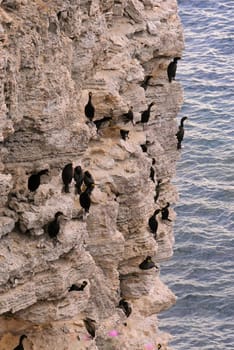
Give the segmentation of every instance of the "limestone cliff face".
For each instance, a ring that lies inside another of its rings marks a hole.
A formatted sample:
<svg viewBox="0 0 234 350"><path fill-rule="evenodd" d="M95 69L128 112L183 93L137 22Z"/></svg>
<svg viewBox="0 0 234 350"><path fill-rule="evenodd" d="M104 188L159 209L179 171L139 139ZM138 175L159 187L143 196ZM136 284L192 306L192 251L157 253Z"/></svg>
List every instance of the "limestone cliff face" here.
<svg viewBox="0 0 234 350"><path fill-rule="evenodd" d="M155 210L177 200L176 190L170 181L174 175L178 154L175 135L177 128L176 116L182 104L182 90L178 81L168 82L166 69L172 57L181 56L183 48L182 28L178 17L176 0L0 0L0 73L1 79L0 102L0 138L1 146L0 181L0 350L13 349L22 333L27 334L24 344L25 349L60 349L139 350L162 343L162 349L167 349L167 335L158 332L157 314L175 303L175 295L161 282L159 270L139 270L139 265L149 254L157 264L171 256L174 237L172 223L158 218L159 224L156 241L148 227L148 220ZM73 182L70 187L70 193L64 193L61 175L62 168L69 162L91 172L95 180L95 187L91 195L90 215L83 215ZM97 132L96 126L88 121L83 112L91 90L95 109L95 120L111 115L112 119ZM47 234L44 228L59 210L65 214L56 244ZM27 183L30 174L48 168L48 175L41 176L41 186L34 192L28 192ZM96 339L89 338L83 320L86 316L96 321ZM128 319L117 305L122 297L131 305L132 312ZM148 125L143 126L139 121L142 113L154 101ZM126 112L133 105L134 123L124 123L121 115ZM83 291L67 291L72 284L78 284L88 282ZM151 158L155 158L155 183L150 178ZM123 140L120 136L120 128L129 130L129 139ZM158 200L154 201L156 183L160 178L161 182ZM141 86L146 75L152 75L146 90ZM147 152L143 152L140 145L147 143ZM170 208L170 218L174 221L175 213Z"/></svg>

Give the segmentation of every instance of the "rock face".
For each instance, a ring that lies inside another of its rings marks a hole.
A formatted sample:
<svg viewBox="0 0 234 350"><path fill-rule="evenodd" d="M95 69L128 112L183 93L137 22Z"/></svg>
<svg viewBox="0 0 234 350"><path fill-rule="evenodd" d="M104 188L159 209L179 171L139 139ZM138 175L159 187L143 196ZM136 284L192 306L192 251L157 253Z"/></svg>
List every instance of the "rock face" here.
<svg viewBox="0 0 234 350"><path fill-rule="evenodd" d="M1 79L0 102L0 134L1 150L0 173L0 316L0 346L2 350L15 348L22 333L27 334L24 344L25 349L60 349L139 350L151 345L154 350L159 342L167 350L168 336L158 332L157 314L175 303L175 295L161 282L159 269L140 270L139 264L149 255L158 266L161 260L171 258L174 239L172 225L176 214L169 208L170 221L161 219L161 213L157 214L158 229L156 240L148 227L148 219L156 209L177 201L177 193L170 181L174 175L178 152L176 148L177 115L183 100L181 85L176 81L168 83L167 68L171 58L182 55L183 45L182 28L178 17L176 0L50 0L0 0L0 71ZM68 194L64 192L61 174L63 167L70 162L91 173L95 181L89 213L83 214L73 180ZM89 121L84 112L90 90L92 94L92 102L95 107L94 121L110 115L111 120L103 123L98 131L94 123ZM46 227L58 211L63 212L57 241L49 237ZM48 173L41 176L41 184L35 192L28 191L28 177L46 168ZM94 339L88 334L83 321L87 317L96 321L96 335ZM132 312L128 319L118 304L122 297L131 305ZM149 121L144 126L140 121L142 112L154 101ZM133 105L134 122L126 122L122 116ZM82 291L68 291L72 284L81 285L83 281L88 282ZM129 131L127 140L121 139L120 128ZM156 192L158 197L155 203L155 188L158 180L162 180ZM149 176L154 168L154 182ZM147 84L145 78L151 76Z"/></svg>

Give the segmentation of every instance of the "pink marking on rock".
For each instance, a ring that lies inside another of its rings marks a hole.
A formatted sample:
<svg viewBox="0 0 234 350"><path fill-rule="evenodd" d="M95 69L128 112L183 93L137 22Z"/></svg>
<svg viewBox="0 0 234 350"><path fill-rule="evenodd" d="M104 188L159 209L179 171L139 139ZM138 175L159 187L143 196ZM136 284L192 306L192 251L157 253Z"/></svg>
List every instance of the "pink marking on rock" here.
<svg viewBox="0 0 234 350"><path fill-rule="evenodd" d="M117 330L112 330L110 331L109 331L108 335L111 337L117 337L119 334Z"/></svg>

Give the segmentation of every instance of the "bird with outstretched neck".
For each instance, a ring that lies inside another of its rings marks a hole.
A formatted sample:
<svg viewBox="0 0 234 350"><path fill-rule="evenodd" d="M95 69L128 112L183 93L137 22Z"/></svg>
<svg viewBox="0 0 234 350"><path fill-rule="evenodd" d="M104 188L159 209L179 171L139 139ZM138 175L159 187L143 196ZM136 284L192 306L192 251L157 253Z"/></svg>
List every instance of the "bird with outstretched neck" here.
<svg viewBox="0 0 234 350"><path fill-rule="evenodd" d="M12 350L24 350L23 341L26 337L27 339L27 336L23 334L24 335L21 335L19 342L19 344Z"/></svg>
<svg viewBox="0 0 234 350"><path fill-rule="evenodd" d="M177 149L181 149L181 144L183 140L184 136L184 121L189 118L185 117L184 117L182 118L181 119L178 131L176 134L177 140L178 141L177 144Z"/></svg>
<svg viewBox="0 0 234 350"><path fill-rule="evenodd" d="M88 119L92 122L93 119L95 114L95 109L92 103L92 92L89 92L88 97L89 95L88 102L85 106L85 114Z"/></svg>
<svg viewBox="0 0 234 350"><path fill-rule="evenodd" d="M162 216L162 220L172 221L171 220L170 218L169 220L169 209L168 209L170 205L170 204L171 203L167 202L166 206L161 209Z"/></svg>
<svg viewBox="0 0 234 350"><path fill-rule="evenodd" d="M136 124L142 123L143 124L143 128L144 130L144 126L147 122L148 123L150 116L151 109L152 107L155 103L153 102L151 102L148 106L147 110L143 111L141 114L141 120L136 122Z"/></svg>
<svg viewBox="0 0 234 350"><path fill-rule="evenodd" d="M169 66L168 64L167 71L168 79L171 84L172 80L175 80L176 73L177 67L177 61L182 58L178 57L175 57L172 62L170 62Z"/></svg>

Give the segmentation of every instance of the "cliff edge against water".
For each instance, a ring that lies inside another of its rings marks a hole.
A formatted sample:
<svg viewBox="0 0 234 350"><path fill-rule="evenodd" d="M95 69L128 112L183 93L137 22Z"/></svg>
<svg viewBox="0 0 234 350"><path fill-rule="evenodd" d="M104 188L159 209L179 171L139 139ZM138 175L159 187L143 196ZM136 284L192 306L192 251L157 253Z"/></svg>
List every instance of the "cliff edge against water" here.
<svg viewBox="0 0 234 350"><path fill-rule="evenodd" d="M1 79L0 102L0 139L1 145L0 178L0 350L14 349L22 333L28 335L23 344L25 349L73 350L78 349L120 350L156 349L159 342L163 350L168 349L168 336L158 331L157 314L175 303L175 295L160 281L160 269L141 270L138 265L149 255L157 265L172 256L174 210L170 209L170 221L164 220L158 215L158 229L156 240L148 228L148 220L155 210L177 201L177 191L170 181L174 175L178 152L176 148L177 115L181 107L183 98L180 84L176 80L169 84L166 70L171 58L182 55L183 38L176 0L0 0L0 69ZM70 162L93 174L95 182L89 215L83 215L73 182L70 187L70 193L64 193L61 175L63 167ZM95 125L89 122L84 113L89 91L93 94L92 100L96 110L94 120L111 115L111 120L103 124L98 133ZM44 229L59 210L67 217L62 221L57 243L51 239ZM41 177L41 184L35 192L30 192L27 186L29 175L46 168L49 172ZM96 320L96 337L91 339L82 320L87 317ZM144 126L140 123L141 113L153 101L149 123ZM128 319L122 309L117 307L121 298L126 299L133 310ZM128 111L133 105L134 123L124 123L122 115ZM68 291L72 284L80 285L84 280L88 283L82 291ZM123 140L120 136L120 129L129 130L129 139ZM147 88L141 85L147 75L151 75ZM161 179L157 200L155 204L155 187ZM154 183L150 177L151 166L155 170ZM147 151L143 152L141 144L146 144Z"/></svg>

